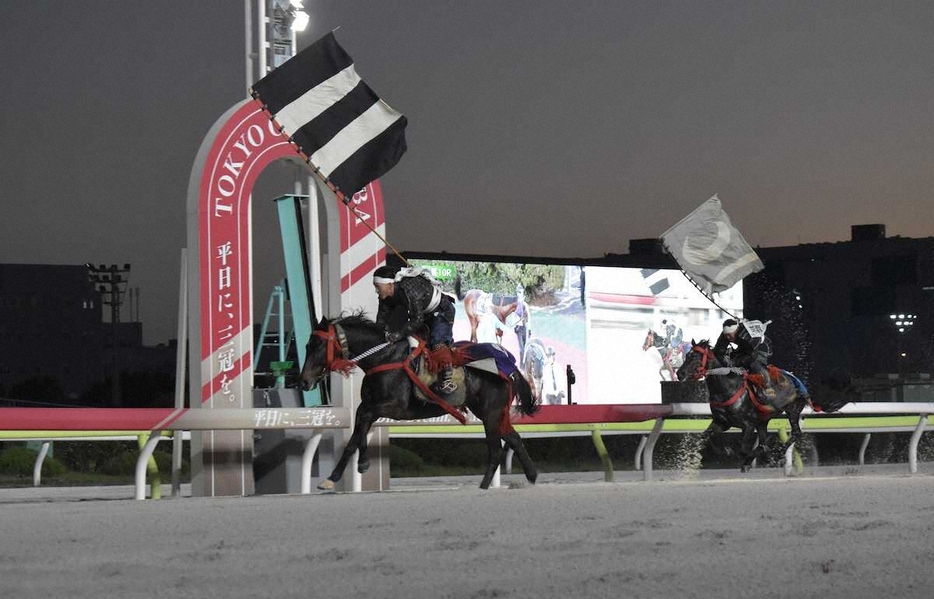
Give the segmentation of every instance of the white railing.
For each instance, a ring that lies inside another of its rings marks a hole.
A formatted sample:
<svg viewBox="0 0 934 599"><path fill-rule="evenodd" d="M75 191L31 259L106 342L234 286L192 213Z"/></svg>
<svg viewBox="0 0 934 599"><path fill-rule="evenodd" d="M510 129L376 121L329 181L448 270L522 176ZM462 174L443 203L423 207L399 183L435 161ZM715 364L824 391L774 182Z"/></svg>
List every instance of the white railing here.
<svg viewBox="0 0 934 599"><path fill-rule="evenodd" d="M135 469L135 499L145 500L146 468L154 450L166 431L223 430L312 429L313 433L306 443L303 455L302 478L302 493L311 493L311 465L324 430L350 427L350 413L346 408L324 407L304 408L205 409L117 408L0 408L0 431L33 431L27 435L3 435L4 440L23 438L40 441L63 438L88 440L95 437L62 435L62 431L93 431L97 438L105 437L107 431L120 432L108 438L136 437L126 431L143 430L148 438L140 452ZM45 452L41 452L33 471L41 470L41 459L45 459Z"/></svg>
<svg viewBox="0 0 934 599"><path fill-rule="evenodd" d="M314 408L289 408L209 410L194 409L0 408L0 431L30 431L19 436L7 434L0 436L4 440L24 439L39 440L64 439L136 439L140 433L148 438L137 460L135 475L135 498L145 499L146 466L164 431L271 429L311 429L315 432L306 442L302 463L301 493L311 493L311 466L324 430L349 427L349 412L346 408L318 407ZM591 434L600 454L599 433L644 435L635 457L637 469L642 468L644 480L653 480L653 448L662 433L698 432L697 424L706 425L707 420L685 421L685 417L710 416L709 405L701 403L666 404L545 406L536 417L518 419L514 425L521 434L532 436ZM860 450L860 461L865 451L869 432L912 431L908 449L909 473L917 473L918 444L927 426L928 416L934 412L934 402L889 403L885 402L849 403L834 414L816 413L807 408L802 415L802 428L808 432L862 432L868 434ZM378 421L376 425L388 427L391 436L483 436L479 421L472 419L466 427L446 415L425 421ZM883 416L917 416L917 422L892 424L881 420ZM41 450L34 469L34 481L37 485L45 453ZM68 431L97 431L93 437L69 435ZM786 473L790 472L792 446L786 456ZM783 421L784 417L776 417L773 422ZM615 425L628 428L611 428Z"/></svg>
<svg viewBox="0 0 934 599"><path fill-rule="evenodd" d="M653 480L653 454L656 443L662 433L700 433L709 423L710 409L707 403L678 403L676 404L647 406L643 404L604 406L612 409L603 411L598 419L569 419L554 412L560 411L569 414L574 410L594 406L545 406L540 413L544 417L522 418L516 424L516 429L524 436L593 435L596 446L599 434L639 434L643 436L635 455L635 468L643 470L643 480ZM909 473L917 473L918 444L927 426L928 415L934 413L934 402L889 403L885 402L859 402L848 404L834 414L816 413L807 407L802 414L802 429L810 433L829 432L861 432L867 434L860 449L859 459L861 464L868 442L868 434L875 432L912 432L908 450ZM484 436L476 419L468 422L469 428L461 426L449 415L426 421L408 421L404 423L381 421L377 424L389 427L390 437ZM881 416L918 416L917 420L910 423L892 423ZM785 473L791 474L793 445L786 454ZM787 421L782 415L772 420L774 426ZM686 422L685 417L708 417L703 420L696 419ZM650 408L656 408L657 414L652 416Z"/></svg>

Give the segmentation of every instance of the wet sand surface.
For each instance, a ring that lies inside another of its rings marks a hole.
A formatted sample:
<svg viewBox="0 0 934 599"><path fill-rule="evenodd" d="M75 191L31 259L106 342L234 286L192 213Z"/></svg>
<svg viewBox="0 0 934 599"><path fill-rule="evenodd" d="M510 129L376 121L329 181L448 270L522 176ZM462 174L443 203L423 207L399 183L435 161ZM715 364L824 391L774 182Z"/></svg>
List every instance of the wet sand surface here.
<svg viewBox="0 0 934 599"><path fill-rule="evenodd" d="M543 474L537 486L523 485L521 475L504 475L502 488L480 491L478 477L392 480L393 491L379 493L292 495L216 498L181 497L152 501L134 501L132 488L0 488L0 598L95 597L428 597L473 598L504 597L931 597L934 591L934 467L922 463L918 473L909 476L905 465L889 468L815 468L798 477L783 478L778 469L699 473L657 472L656 482L641 482L641 472L617 473L616 483L603 482L601 473Z"/></svg>

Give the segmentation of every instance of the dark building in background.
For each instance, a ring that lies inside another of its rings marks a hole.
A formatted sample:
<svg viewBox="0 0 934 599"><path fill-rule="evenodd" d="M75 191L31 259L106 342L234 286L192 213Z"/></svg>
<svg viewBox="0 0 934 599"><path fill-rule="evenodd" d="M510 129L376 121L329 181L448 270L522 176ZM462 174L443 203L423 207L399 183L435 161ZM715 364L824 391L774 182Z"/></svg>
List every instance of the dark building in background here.
<svg viewBox="0 0 934 599"><path fill-rule="evenodd" d="M775 361L801 373L812 381L819 381L835 371L846 372L861 379L866 387L875 384L885 396L886 380L891 389L901 380L898 399L919 401L918 393L930 394L929 386L934 354L934 238L886 237L884 224L852 226L851 241L757 249L766 269L745 279L745 311L748 317L774 320L768 330L775 344Z"/></svg>
<svg viewBox="0 0 934 599"><path fill-rule="evenodd" d="M104 320L104 303L99 289L90 281L88 268L84 265L46 265L0 264L0 397L9 397L12 390L27 384L50 393L49 380L58 382L63 401L71 406L91 390L101 396L96 403L111 406L110 388L103 384L112 377L113 369L113 346L116 339L119 372L153 372L174 376L175 350L172 346L145 347L142 343L142 324L138 322L118 322L115 329L111 322ZM49 398L44 397L30 397L40 402Z"/></svg>

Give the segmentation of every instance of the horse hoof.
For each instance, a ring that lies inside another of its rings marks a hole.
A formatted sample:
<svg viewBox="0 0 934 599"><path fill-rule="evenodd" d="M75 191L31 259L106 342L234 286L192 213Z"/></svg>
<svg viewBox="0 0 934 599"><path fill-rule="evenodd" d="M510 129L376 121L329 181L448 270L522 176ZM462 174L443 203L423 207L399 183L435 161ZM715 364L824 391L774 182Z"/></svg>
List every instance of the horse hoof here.
<svg viewBox="0 0 934 599"><path fill-rule="evenodd" d="M322 480L317 486L318 490L329 491L333 491L335 486L333 481L327 479Z"/></svg>
<svg viewBox="0 0 934 599"><path fill-rule="evenodd" d="M536 482L538 477L537 473L527 474L527 479L529 483L534 485Z"/></svg>
<svg viewBox="0 0 934 599"><path fill-rule="evenodd" d="M370 464L369 460L365 461L358 462L357 471L362 474L368 471Z"/></svg>

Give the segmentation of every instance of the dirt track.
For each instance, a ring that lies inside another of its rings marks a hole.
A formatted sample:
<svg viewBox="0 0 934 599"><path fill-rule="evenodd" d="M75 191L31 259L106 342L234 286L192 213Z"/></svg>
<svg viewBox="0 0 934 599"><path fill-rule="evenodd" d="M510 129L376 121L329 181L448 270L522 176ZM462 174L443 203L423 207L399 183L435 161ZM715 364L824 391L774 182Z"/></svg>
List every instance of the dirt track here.
<svg viewBox="0 0 934 599"><path fill-rule="evenodd" d="M81 500L81 490L49 490L53 496L42 499L31 489L0 489L0 597L189 597L548 597L569 596L592 597L931 597L930 568L934 561L934 475L852 475L782 479L772 475L655 482L562 482L555 476L536 486L479 491L473 479L429 487L398 484L400 491L375 494L172 499L159 501Z"/></svg>

